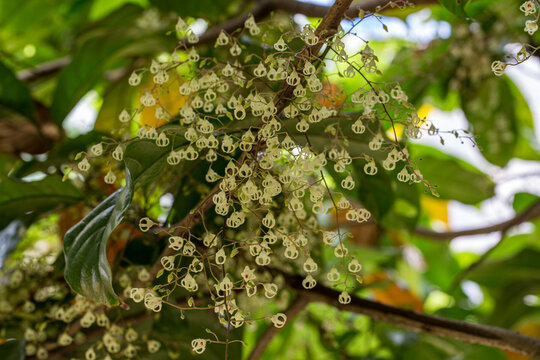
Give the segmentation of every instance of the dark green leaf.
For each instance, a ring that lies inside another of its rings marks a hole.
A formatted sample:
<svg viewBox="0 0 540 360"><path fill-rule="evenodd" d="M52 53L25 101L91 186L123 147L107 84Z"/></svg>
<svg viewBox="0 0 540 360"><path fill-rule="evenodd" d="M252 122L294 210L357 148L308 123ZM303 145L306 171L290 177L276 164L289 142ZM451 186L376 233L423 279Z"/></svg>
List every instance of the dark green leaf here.
<svg viewBox="0 0 540 360"><path fill-rule="evenodd" d="M540 264L540 251L536 249L528 248L521 251L517 254L509 258L504 258L486 262L472 272L470 278L475 281L487 286L492 286L496 287L502 283L515 281L519 279L527 279L531 281L540 281L540 269L537 264Z"/></svg>
<svg viewBox="0 0 540 360"><path fill-rule="evenodd" d="M11 220L22 217L26 214L31 212L35 214L54 209L57 205L70 205L77 202L82 199L83 195L78 189L69 182L62 182L61 178L57 176L50 176L38 181L27 182L5 177L0 177L0 228L5 227Z"/></svg>
<svg viewBox="0 0 540 360"><path fill-rule="evenodd" d="M108 62L115 54L132 41L131 37L121 33L114 36L108 35L90 39L82 45L74 55L71 63L62 70L58 78L58 83L53 96L54 99L51 108L52 116L56 123L60 125L71 110L79 101L101 78L106 68Z"/></svg>
<svg viewBox="0 0 540 360"><path fill-rule="evenodd" d="M494 196L494 184L489 177L471 165L461 160L430 147L415 145L412 152L415 158L423 158L418 163L422 175L430 184L438 186L437 190L442 199L448 199L457 200L466 204L474 204Z"/></svg>
<svg viewBox="0 0 540 360"><path fill-rule="evenodd" d="M24 116L29 119L33 120L35 115L34 103L33 102L29 91L25 85L17 79L10 69L0 62L0 106L7 108L8 110L13 111Z"/></svg>
<svg viewBox="0 0 540 360"><path fill-rule="evenodd" d="M126 185L112 194L66 233L64 240L64 251L66 262L65 279L74 291L92 300L111 306L118 305L119 300L113 289L111 270L106 255L106 246L109 236L123 218L125 213L131 202L133 194L133 186L129 170L126 168Z"/></svg>

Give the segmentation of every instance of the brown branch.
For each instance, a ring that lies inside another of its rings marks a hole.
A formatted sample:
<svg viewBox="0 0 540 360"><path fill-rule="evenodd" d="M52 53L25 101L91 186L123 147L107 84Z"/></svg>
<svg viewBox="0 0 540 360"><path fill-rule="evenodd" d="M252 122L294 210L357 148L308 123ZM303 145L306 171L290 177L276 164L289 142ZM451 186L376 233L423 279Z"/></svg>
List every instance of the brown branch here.
<svg viewBox="0 0 540 360"><path fill-rule="evenodd" d="M518 214L514 217L506 221L496 224L484 227L473 229L451 232L437 232L422 228L418 228L414 230L414 234L438 240L449 240L461 236L467 236L491 233L502 231L506 231L515 226L527 221L533 220L540 217L540 201L537 201L523 212Z"/></svg>
<svg viewBox="0 0 540 360"><path fill-rule="evenodd" d="M260 0L257 4L250 12L232 18L207 30L199 39L199 44L205 44L213 42L218 36L222 29L230 34L237 29L242 28L249 15L252 14L256 22L262 20L272 12L280 10L288 12L292 14L302 14L309 17L324 17L330 10L330 6L317 5L299 1L289 0ZM381 7L391 2L390 0L368 0L351 6L347 6L347 10L342 12L346 17L351 18L358 17L360 10L366 13L372 13L377 11ZM438 4L437 0L410 0L409 2L417 5Z"/></svg>
<svg viewBox="0 0 540 360"><path fill-rule="evenodd" d="M298 13L310 17L323 17L331 7L313 4L292 0L261 0L250 12L258 22L262 20L272 12L280 10L294 14ZM70 63L71 57L67 56L38 66L34 68L20 71L17 76L20 80L28 82L36 81L40 79L54 74ZM209 44L216 40L221 30L230 33L244 26L244 23L248 17L249 12L230 19L209 29L200 37L199 44ZM360 10L368 13L377 11L377 8L389 3L389 0L368 0L352 6L346 11L345 15L350 18L358 17ZM437 0L411 0L408 2L418 5L438 4Z"/></svg>
<svg viewBox="0 0 540 360"><path fill-rule="evenodd" d="M220 191L219 184L218 184L202 199L199 202L195 207L195 211L189 214L178 223L171 226L176 229L173 235L179 236L183 236L188 233L190 229L200 221L204 213L214 206L212 199L212 197ZM161 268L162 270L161 259L163 257L172 255L177 252L168 246L163 251L156 262L149 271L150 275L150 279L154 279ZM136 287L141 284L136 284L135 287Z"/></svg>
<svg viewBox="0 0 540 360"><path fill-rule="evenodd" d="M17 77L19 80L29 82L36 81L48 76L53 75L66 66L71 62L71 56L66 56L52 61L41 64L40 65L30 69L23 70L17 73Z"/></svg>
<svg viewBox="0 0 540 360"><path fill-rule="evenodd" d="M257 343L255 345L248 358L248 360L256 360L260 358L272 340L283 328L278 328L272 325L270 325L261 336L261 337L257 339ZM307 298L302 296L298 296L291 304L288 309L284 313L287 318L287 326L289 326L289 322L293 319L306 307L309 302Z"/></svg>
<svg viewBox="0 0 540 360"><path fill-rule="evenodd" d="M297 290L298 295L311 302L321 302L335 307L341 310L353 312L365 315L377 321L381 321L417 332L422 332L469 343L478 344L516 352L534 358L540 358L540 339L524 335L520 333L501 328L455 320L432 315L423 314L390 306L353 296L350 304L341 304L338 300L339 292L317 284L311 291L303 288L300 276L289 280L290 285Z"/></svg>

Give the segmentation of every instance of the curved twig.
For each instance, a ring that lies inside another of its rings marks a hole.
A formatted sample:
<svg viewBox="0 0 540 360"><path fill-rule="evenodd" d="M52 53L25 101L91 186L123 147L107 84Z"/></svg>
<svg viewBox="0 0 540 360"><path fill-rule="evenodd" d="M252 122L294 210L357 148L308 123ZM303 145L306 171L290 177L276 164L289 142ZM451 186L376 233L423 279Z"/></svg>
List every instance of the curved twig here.
<svg viewBox="0 0 540 360"><path fill-rule="evenodd" d="M330 7L292 0L262 0L248 13L237 16L227 20L220 24L212 27L202 34L199 40L199 44L208 44L215 41L221 31L232 32L239 28L243 27L250 12L253 15L256 21L262 20L272 12L280 10L294 14L298 13L310 17L322 17L329 11ZM20 80L30 82L35 81L55 73L70 63L71 57L65 57L42 64L34 68L20 71L17 76ZM345 15L350 18L357 17L360 11L369 12L376 12L377 8L389 3L391 0L368 0L352 6L346 11ZM437 4L437 0L409 0L411 4L422 5Z"/></svg>
<svg viewBox="0 0 540 360"><path fill-rule="evenodd" d="M540 217L540 199L524 211L518 214L514 217L506 221L496 224L484 227L473 229L451 232L437 232L422 228L416 228L414 231L415 234L437 240L450 240L460 236L467 236L491 233L502 231L506 231L515 226L520 224Z"/></svg>

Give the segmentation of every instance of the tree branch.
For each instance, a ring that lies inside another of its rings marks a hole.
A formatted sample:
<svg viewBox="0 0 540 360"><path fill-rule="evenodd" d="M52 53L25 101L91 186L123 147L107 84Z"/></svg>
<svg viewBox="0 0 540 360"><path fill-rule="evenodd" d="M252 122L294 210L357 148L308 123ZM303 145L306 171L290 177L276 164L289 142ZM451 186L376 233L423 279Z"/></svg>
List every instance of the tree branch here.
<svg viewBox="0 0 540 360"><path fill-rule="evenodd" d="M39 80L40 79L54 74L66 66L71 62L71 56L67 56L48 62L41 64L40 65L30 69L23 70L17 73L17 78L22 81L30 82Z"/></svg>
<svg viewBox="0 0 540 360"><path fill-rule="evenodd" d="M255 345L248 358L248 360L256 360L260 358L272 340L283 328L278 328L272 325L270 325L261 336L261 337L257 339L257 343ZM301 296L297 296L295 300L291 304L287 310L283 313L287 316L287 326L289 326L289 322L297 316L307 305L310 301L305 297Z"/></svg>
<svg viewBox="0 0 540 360"><path fill-rule="evenodd" d="M341 304L338 300L339 292L321 285L316 285L311 291L303 288L300 277L289 279L289 284L298 291L298 295L311 302L321 302L335 307L341 310L353 312L365 315L377 321L381 321L417 332L422 332L470 343L483 345L511 351L535 358L540 357L540 340L517 332L501 328L455 320L432 315L423 314L390 306L353 296L350 304Z"/></svg>
<svg viewBox="0 0 540 360"><path fill-rule="evenodd" d="M250 12L258 22L274 11L282 10L294 14L298 13L310 17L322 17L329 11L330 7L326 6L313 4L292 0L261 0ZM19 80L29 82L36 81L44 77L54 74L70 63L71 57L67 56L40 65L33 68L20 71L17 75ZM246 13L230 19L218 25L212 27L202 34L199 40L199 44L209 44L216 40L222 29L229 33L243 27L249 13ZM345 15L350 18L358 17L360 9L365 12L375 12L377 8L389 3L391 0L368 0L352 6L346 11ZM409 2L418 5L438 4L437 0L409 0Z"/></svg>
<svg viewBox="0 0 540 360"><path fill-rule="evenodd" d="M422 228L418 228L414 230L415 234L437 240L449 240L461 236L467 236L491 233L502 231L506 231L515 226L520 224L540 217L540 199L524 211L518 214L514 217L506 221L496 224L484 227L473 229L451 232L437 232Z"/></svg>
<svg viewBox="0 0 540 360"><path fill-rule="evenodd" d="M237 29L242 28L249 15L252 14L256 22L262 20L272 12L280 10L288 12L292 14L302 14L309 17L324 17L330 10L330 6L317 5L299 1L289 0L260 0L257 4L250 12L232 18L207 30L199 39L199 44L206 44L214 41L222 30L231 33ZM381 7L393 1L390 0L368 0L351 6L347 6L347 10L344 13L345 17L352 18L358 17L360 10L366 13L376 12ZM437 4L437 0L410 0L409 2L416 5Z"/></svg>

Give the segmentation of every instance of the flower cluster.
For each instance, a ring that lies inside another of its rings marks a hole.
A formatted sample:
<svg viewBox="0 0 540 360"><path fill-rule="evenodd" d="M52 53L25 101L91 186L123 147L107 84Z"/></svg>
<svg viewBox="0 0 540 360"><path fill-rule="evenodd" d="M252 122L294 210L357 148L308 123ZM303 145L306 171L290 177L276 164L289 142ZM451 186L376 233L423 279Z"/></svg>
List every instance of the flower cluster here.
<svg viewBox="0 0 540 360"><path fill-rule="evenodd" d="M347 304L352 300L350 294L361 281L361 265L347 245L348 236L339 226L339 214L344 214L346 221L361 223L372 221L371 212L353 199L359 183L355 168L372 177L385 170L401 182L427 184L396 133L395 124L401 124L406 137L419 138L425 130L425 121L421 120L399 84L374 84L364 74L378 74L376 55L368 45L351 57L346 53L341 31L334 35L320 34L309 24L299 31L294 28L275 37L276 30L272 24L257 24L251 15L246 21L244 29L234 35L221 31L215 43L217 57L206 57L195 45L199 40L183 19L179 18L176 29L183 39L167 60L154 60L149 68L135 70L128 79L129 85L141 87L140 107L122 111L118 116L125 132L125 140L94 145L79 162L78 167L83 173L91 169L89 159L108 156L108 164L120 163L126 155L126 144L143 141L167 152L165 158L170 169L182 171L192 166L205 166L204 180L209 188L201 193L203 199L188 217L188 224L166 226L148 215L139 219L139 230L167 235L168 247L160 259L159 284L150 289L140 286L154 280L146 269L139 270L137 286L130 281L124 284L124 295L156 313L169 304L183 312L192 309L213 309L220 321L228 326L239 327L257 320L268 319L276 327L283 327L288 319L284 313L270 314L261 318L253 317L247 304L274 298L287 283L287 269L295 269L304 275L302 286L311 290L322 280L340 289L339 303ZM324 57L335 63L342 77L358 79L359 87L342 102L331 98L324 92L331 79L324 69ZM173 290L180 288L195 296L204 292L211 301L196 307L192 297L186 306L176 304L171 299ZM161 98L173 92L184 100L180 109L169 108ZM209 343L224 343L217 339L193 339L192 350L200 355ZM154 113L159 127L141 123L141 113L149 109ZM320 224L321 219L334 216L339 228L330 231ZM249 52L245 37L262 45L263 53ZM329 251L335 257L329 270L321 261L322 253ZM105 176L106 183L114 183L116 179L111 169ZM132 125L137 127L136 136L131 138ZM323 45L327 48L321 56L318 52ZM359 141L367 146L356 146Z"/></svg>

